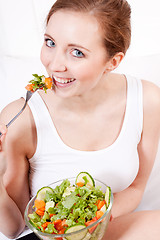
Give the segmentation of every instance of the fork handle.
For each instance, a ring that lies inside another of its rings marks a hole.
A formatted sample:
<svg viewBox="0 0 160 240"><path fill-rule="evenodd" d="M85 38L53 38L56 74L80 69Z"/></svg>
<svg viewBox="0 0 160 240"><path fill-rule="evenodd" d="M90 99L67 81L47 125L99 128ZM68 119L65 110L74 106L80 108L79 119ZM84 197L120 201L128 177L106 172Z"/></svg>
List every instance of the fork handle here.
<svg viewBox="0 0 160 240"><path fill-rule="evenodd" d="M23 111L27 103L26 101L24 105L22 108L17 114L17 115L10 120L7 124L6 127L8 128L17 118ZM0 139L2 135L3 135L0 131Z"/></svg>

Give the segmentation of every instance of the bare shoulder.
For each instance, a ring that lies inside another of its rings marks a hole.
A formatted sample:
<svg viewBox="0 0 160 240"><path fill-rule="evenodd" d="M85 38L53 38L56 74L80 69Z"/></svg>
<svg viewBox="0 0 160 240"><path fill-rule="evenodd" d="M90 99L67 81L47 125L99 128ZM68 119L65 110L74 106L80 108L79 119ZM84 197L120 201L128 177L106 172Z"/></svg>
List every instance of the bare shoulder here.
<svg viewBox="0 0 160 240"><path fill-rule="evenodd" d="M27 105L25 109L19 116L9 127L8 130L6 140L8 144L13 146L17 148L17 152L22 151L25 152L23 153L29 156L32 155L33 150L33 146L32 144L36 139L35 140L36 131L34 122L30 108ZM24 104L25 100L22 98L12 102L5 107L2 111L0 115L0 123L6 124L20 111Z"/></svg>
<svg viewBox="0 0 160 240"><path fill-rule="evenodd" d="M13 117L20 111L24 103L24 99L22 98L19 99L14 101L10 103L1 111L0 118L0 122L5 123L3 124L7 124L10 120Z"/></svg>
<svg viewBox="0 0 160 240"><path fill-rule="evenodd" d="M144 121L147 122L152 125L153 123L159 130L160 126L160 92L160 88L156 85L148 81L142 80L143 90L144 115Z"/></svg>
<svg viewBox="0 0 160 240"><path fill-rule="evenodd" d="M160 112L160 88L156 85L148 81L144 80L142 80L143 89L143 93L144 99L143 97L144 105L144 110L149 111L155 111L155 109L157 113Z"/></svg>

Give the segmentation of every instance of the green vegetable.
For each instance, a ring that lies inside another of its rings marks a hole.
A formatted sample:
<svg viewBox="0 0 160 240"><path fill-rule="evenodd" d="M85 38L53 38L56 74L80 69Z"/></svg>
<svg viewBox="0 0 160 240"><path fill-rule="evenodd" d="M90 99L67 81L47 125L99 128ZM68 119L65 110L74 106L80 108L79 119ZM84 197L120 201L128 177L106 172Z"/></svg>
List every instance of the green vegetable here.
<svg viewBox="0 0 160 240"><path fill-rule="evenodd" d="M52 188L47 186L48 187L43 187L40 189L39 190L37 193L36 199L37 198L39 200L44 200L45 202L46 198L46 192L53 193L53 189Z"/></svg>
<svg viewBox="0 0 160 240"><path fill-rule="evenodd" d="M43 78L45 78L45 76L44 75L40 76L37 74L32 74L34 78L35 79L30 80L29 83L34 84L33 88L34 92L35 90L41 88L39 87L43 88L43 89L46 93L47 88L46 88L44 80L43 82Z"/></svg>
<svg viewBox="0 0 160 240"><path fill-rule="evenodd" d="M68 233L76 231L87 227L85 225L91 221L95 222L98 217L97 213L99 209L97 203L105 200L106 202L100 210L105 213L110 203L111 190L108 186L105 193L103 193L100 186L95 186L94 180L89 174L85 172L81 172L77 177L75 183L83 181L84 185L82 187L77 185L71 186L70 181L67 179L63 181L60 185L55 187L54 189L50 187L43 187L37 192L36 199L43 200L45 205L44 210L44 215L40 216L35 212L28 215L31 224L38 230L46 233L55 234L59 233L60 230L63 230L63 232ZM72 236L65 238L71 240L88 240L91 236L91 232L87 229L79 233L77 233Z"/></svg>
<svg viewBox="0 0 160 240"><path fill-rule="evenodd" d="M80 172L77 177L76 180L76 184L80 182L80 183L84 183L85 186L90 187L96 186L95 185L95 184L94 180L91 175L87 172Z"/></svg>
<svg viewBox="0 0 160 240"><path fill-rule="evenodd" d="M106 192L105 195L105 199L107 207L108 207L110 203L111 193L111 188L107 186Z"/></svg>
<svg viewBox="0 0 160 240"><path fill-rule="evenodd" d="M87 228L86 231L83 231L79 233L75 234L72 236L66 237L67 240L80 240L84 238L87 233ZM68 228L65 233L69 233L84 229L86 226L84 225L75 225L75 226Z"/></svg>

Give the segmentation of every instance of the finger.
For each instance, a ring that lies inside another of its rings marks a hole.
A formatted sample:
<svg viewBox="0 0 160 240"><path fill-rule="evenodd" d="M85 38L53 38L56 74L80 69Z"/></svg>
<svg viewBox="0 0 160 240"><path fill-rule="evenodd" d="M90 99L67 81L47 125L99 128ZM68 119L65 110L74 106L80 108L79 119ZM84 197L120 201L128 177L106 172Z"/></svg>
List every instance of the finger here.
<svg viewBox="0 0 160 240"><path fill-rule="evenodd" d="M5 135L7 132L7 128L5 124L0 124L0 133L1 131L2 135Z"/></svg>
<svg viewBox="0 0 160 240"><path fill-rule="evenodd" d="M0 137L0 151L2 151L2 143L3 143L7 132L7 128L4 124L0 124L0 131L2 134Z"/></svg>
<svg viewBox="0 0 160 240"><path fill-rule="evenodd" d="M4 152L1 152L0 155L0 177L3 176L6 170L6 161Z"/></svg>
<svg viewBox="0 0 160 240"><path fill-rule="evenodd" d="M111 213L110 220L111 222L113 219L113 215Z"/></svg>

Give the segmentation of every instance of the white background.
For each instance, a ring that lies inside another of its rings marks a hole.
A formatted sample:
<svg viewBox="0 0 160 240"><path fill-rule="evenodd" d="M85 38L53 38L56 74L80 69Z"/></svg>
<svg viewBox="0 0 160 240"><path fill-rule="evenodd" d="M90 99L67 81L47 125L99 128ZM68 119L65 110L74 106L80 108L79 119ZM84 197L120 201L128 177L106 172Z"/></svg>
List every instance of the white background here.
<svg viewBox="0 0 160 240"><path fill-rule="evenodd" d="M160 54L160 1L158 0L128 0L132 8L132 42L130 52L130 54L135 55L141 55Z"/></svg>
<svg viewBox="0 0 160 240"><path fill-rule="evenodd" d="M32 77L32 73L45 74L45 70L41 64L39 59L40 51L43 40L43 36L45 25L45 17L49 9L54 1L50 0L0 0L0 111L10 102L22 96L25 92L25 86ZM130 48L123 62L119 67L117 71L131 74L151 81L160 86L160 0L128 0L132 8L132 40ZM150 178L142 201L138 209L160 209L160 174L159 176L160 166L159 162L160 158L160 146L155 165ZM3 235L0 239L5 239Z"/></svg>
<svg viewBox="0 0 160 240"><path fill-rule="evenodd" d="M49 9L54 1L48 0L0 0L0 84L1 88L0 99L0 111L7 104L25 93L25 86L32 77L32 73L45 74L45 70L41 64L39 59L40 51L43 40L43 35L45 27L45 18ZM159 0L128 0L132 9L132 40L130 48L123 62L118 69L118 71L129 73L138 77L153 81L159 85L159 72L157 75L157 71L160 67L160 5Z"/></svg>
<svg viewBox="0 0 160 240"><path fill-rule="evenodd" d="M48 0L4 0L0 0L0 54L4 53L5 54L17 56L38 56L43 37L44 23L45 16L54 1ZM160 53L160 0L128 0L132 8L132 42L130 52L133 55L139 55L156 54Z"/></svg>

